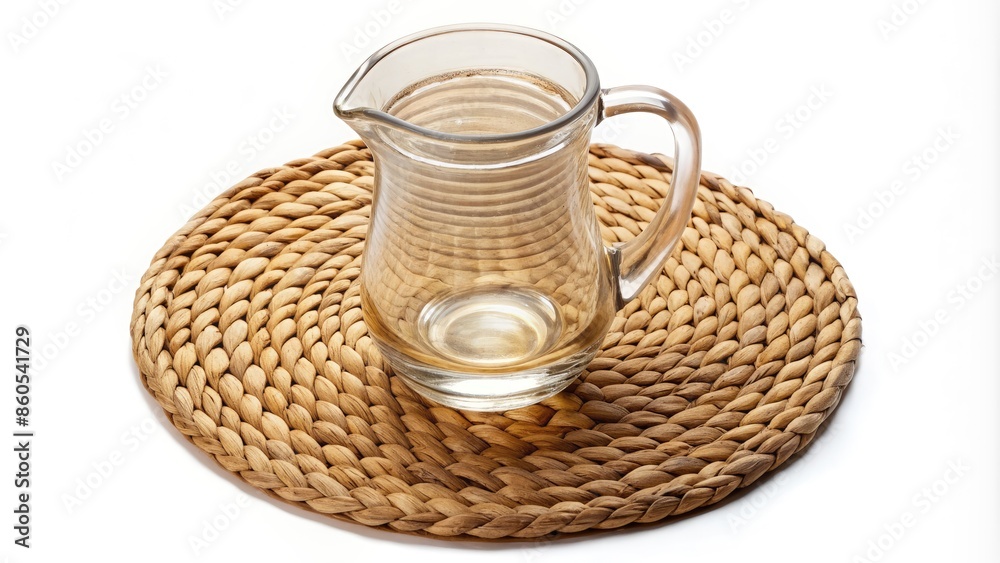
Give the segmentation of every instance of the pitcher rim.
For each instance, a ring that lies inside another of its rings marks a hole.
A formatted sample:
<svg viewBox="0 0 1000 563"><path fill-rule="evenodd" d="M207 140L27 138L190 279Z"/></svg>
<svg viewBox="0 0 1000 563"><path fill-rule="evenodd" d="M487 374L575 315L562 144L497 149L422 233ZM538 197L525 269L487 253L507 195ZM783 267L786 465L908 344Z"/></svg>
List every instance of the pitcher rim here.
<svg viewBox="0 0 1000 563"><path fill-rule="evenodd" d="M443 141L456 142L503 142L520 141L552 133L577 120L599 99L600 87L596 67L590 58L574 45L556 36L540 30L523 26L482 23L470 23L441 26L408 35L390 43L375 52L356 69L334 100L334 112L341 119L354 119L359 115L379 122L393 128ZM363 77L377 64L391 53L405 46L427 38L450 33L478 31L510 33L523 35L552 44L570 55L582 67L585 77L585 89L578 102L565 113L553 120L537 127L515 132L487 135L476 135L447 133L416 125L378 109L363 107L344 109L347 99L354 91Z"/></svg>

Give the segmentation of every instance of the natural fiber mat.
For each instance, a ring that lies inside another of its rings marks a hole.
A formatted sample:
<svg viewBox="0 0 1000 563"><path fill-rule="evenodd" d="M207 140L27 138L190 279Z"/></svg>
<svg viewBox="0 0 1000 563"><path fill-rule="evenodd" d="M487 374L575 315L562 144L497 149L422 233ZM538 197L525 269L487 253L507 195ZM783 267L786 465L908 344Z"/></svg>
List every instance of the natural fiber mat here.
<svg viewBox="0 0 1000 563"><path fill-rule="evenodd" d="M715 503L775 469L808 444L849 383L861 345L855 292L841 267L821 241L745 189L705 173L692 221L660 277L619 313L596 359L569 389L540 404L500 414L457 411L426 402L393 376L365 333L357 277L370 212L373 164L365 145L355 141L251 176L218 197L174 235L155 256L137 291L131 328L134 353L144 384L184 436L250 485L305 509L370 526L434 536L493 538L528 538L653 522ZM669 184L669 161L597 144L590 152L591 192L604 237L610 242L629 240L651 219Z"/></svg>

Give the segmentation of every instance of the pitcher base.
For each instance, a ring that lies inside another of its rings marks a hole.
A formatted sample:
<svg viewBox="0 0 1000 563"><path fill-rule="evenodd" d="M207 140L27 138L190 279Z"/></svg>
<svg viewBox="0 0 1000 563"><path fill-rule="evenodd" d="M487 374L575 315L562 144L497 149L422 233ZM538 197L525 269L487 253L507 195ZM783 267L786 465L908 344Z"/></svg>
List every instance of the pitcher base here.
<svg viewBox="0 0 1000 563"><path fill-rule="evenodd" d="M557 363L512 373L494 374L471 374L452 371L418 362L380 344L379 349L392 367L394 372L414 391L445 406L458 409L488 412L501 412L523 407L539 402L563 390L571 384L596 355L597 346L564 359Z"/></svg>

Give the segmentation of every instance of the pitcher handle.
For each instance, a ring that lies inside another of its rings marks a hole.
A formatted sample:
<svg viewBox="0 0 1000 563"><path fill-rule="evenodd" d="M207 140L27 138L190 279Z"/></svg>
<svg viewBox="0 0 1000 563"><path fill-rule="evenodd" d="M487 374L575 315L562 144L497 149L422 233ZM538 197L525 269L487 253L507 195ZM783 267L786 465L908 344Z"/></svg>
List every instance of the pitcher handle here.
<svg viewBox="0 0 1000 563"><path fill-rule="evenodd" d="M610 260L616 293L616 307L620 308L636 297L663 266L683 232L692 212L700 179L700 132L694 116L682 102L667 92L653 87L632 85L605 89L601 93L601 110L598 121L617 115L635 112L648 112L659 116L668 121L674 137L674 167L670 187L663 203L648 226L634 239L624 244L606 248Z"/></svg>

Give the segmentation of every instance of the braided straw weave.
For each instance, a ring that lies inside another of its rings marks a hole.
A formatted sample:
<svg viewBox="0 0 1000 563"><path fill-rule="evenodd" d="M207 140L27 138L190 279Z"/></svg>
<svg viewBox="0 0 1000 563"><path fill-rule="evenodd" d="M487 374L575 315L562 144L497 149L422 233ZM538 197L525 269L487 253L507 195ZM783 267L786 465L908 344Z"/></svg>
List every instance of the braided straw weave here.
<svg viewBox="0 0 1000 563"><path fill-rule="evenodd" d="M353 142L251 176L218 197L174 235L155 256L138 289L131 326L134 355L144 383L180 432L225 468L270 495L309 510L371 526L441 537L528 538L653 522L717 502L782 464L809 443L850 382L861 344L856 295L841 266L819 240L750 192L714 175L703 175L693 219L660 277L619 313L596 359L570 389L536 405L500 414L457 411L424 401L391 374L365 332L357 280L371 201L373 163L363 143ZM668 185L670 165L615 147L595 144L590 155L591 192L607 242L630 240L651 218Z"/></svg>

